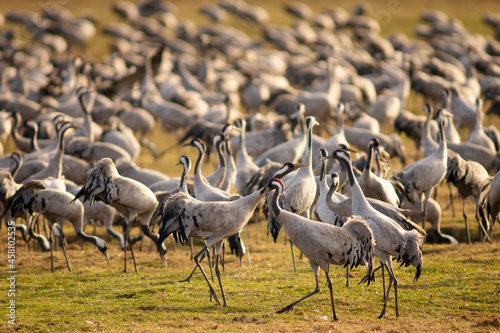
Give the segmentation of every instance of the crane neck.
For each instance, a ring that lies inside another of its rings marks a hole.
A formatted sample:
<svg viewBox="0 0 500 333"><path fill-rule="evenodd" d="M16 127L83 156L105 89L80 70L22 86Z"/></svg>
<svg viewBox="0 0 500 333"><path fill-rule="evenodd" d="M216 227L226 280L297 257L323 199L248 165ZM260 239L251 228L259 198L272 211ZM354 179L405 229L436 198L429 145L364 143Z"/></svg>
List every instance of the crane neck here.
<svg viewBox="0 0 500 333"><path fill-rule="evenodd" d="M368 152L367 157L364 168L363 172L370 172L371 170L371 165L373 154L374 146L370 143L368 148Z"/></svg>
<svg viewBox="0 0 500 333"><path fill-rule="evenodd" d="M201 174L201 165L203 161L204 155L205 157L205 153L203 150L199 149L199 153L195 166L195 171L194 169L195 176L199 177L201 180L202 175Z"/></svg>
<svg viewBox="0 0 500 333"><path fill-rule="evenodd" d="M444 129L444 125L442 121L439 121L438 125L440 138L441 139L438 150L444 155L444 158L446 158L447 154L447 144Z"/></svg>
<svg viewBox="0 0 500 333"><path fill-rule="evenodd" d="M230 143L226 141L224 147L225 147L224 156L227 164L233 166L235 165L233 156Z"/></svg>
<svg viewBox="0 0 500 333"><path fill-rule="evenodd" d="M188 193L187 184L187 177L189 170L189 165L187 165L183 164L183 170L180 181L179 186L179 192Z"/></svg>
<svg viewBox="0 0 500 333"><path fill-rule="evenodd" d="M272 207L273 211L276 216L280 216L279 215L281 211L281 207L279 205L279 200L280 193L277 191L279 190L274 190L274 192L272 200Z"/></svg>
<svg viewBox="0 0 500 333"><path fill-rule="evenodd" d="M242 126L240 134L239 150L238 152L239 156L241 153L242 157L248 157L248 153L246 147L246 131L245 126Z"/></svg>
<svg viewBox="0 0 500 333"><path fill-rule="evenodd" d="M357 212L365 207L371 207L362 191L360 186L354 174L351 162L350 160L341 159L340 162L346 169L348 176L349 181L352 191L352 199L353 201L351 211L352 215L355 215Z"/></svg>
<svg viewBox="0 0 500 333"><path fill-rule="evenodd" d="M226 168L226 162L224 154L222 152L222 141L218 141L216 145L216 150L218 155L219 161L219 168L224 169Z"/></svg>
<svg viewBox="0 0 500 333"><path fill-rule="evenodd" d="M15 165L12 171L11 172L12 179L15 179L23 163L23 159L21 155L17 155L19 156L16 158L11 158L14 160L15 164Z"/></svg>
<svg viewBox="0 0 500 333"><path fill-rule="evenodd" d="M302 173L307 172L312 172L312 130L313 126L312 125L307 129L306 138L306 148L302 159L302 163L306 163L310 164L305 168L301 168L305 171L299 170L299 172L302 171Z"/></svg>

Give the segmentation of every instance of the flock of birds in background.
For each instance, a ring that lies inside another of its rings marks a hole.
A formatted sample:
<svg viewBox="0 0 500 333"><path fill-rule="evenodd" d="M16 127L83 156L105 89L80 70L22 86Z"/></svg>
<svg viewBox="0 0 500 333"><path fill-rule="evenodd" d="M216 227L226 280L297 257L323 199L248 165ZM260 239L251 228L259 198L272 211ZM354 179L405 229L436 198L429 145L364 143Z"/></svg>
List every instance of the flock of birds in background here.
<svg viewBox="0 0 500 333"><path fill-rule="evenodd" d="M117 0L112 7L120 22L103 24L90 17L75 17L63 7L43 7L40 12L12 11L0 16L0 27L7 21L0 37L1 83L0 94L0 201L3 221L19 218L16 226L25 242L51 254L57 237L70 270L63 227L69 220L79 238L92 243L108 258L106 241L84 232L85 224L101 222L123 251L126 273L128 250L137 269L132 245L146 236L156 243L163 267L167 267L165 239L170 236L182 243L201 238L205 247L193 257L196 269L200 270L209 286L211 299L222 304L201 264L214 246L215 266L223 306L227 304L218 266L226 238L240 260L248 249L239 234L256 212L264 212L275 243L283 226L292 246L296 246L308 259L315 276L315 290L277 312L291 311L296 304L320 291L319 268L326 273L334 321L336 318L329 265L344 265L348 270L362 264L368 271L362 282L373 282L375 256L390 276L380 317L385 317L390 288L394 287L395 311L398 316L397 282L392 262L415 266L415 282L423 270L422 246L429 231L428 241L457 244L457 239L440 231L441 205L431 197L439 183L449 184L451 205L456 188L463 201L463 216L471 244L465 201L469 198L475 203L480 241L490 240L500 209L499 158L500 134L495 126L483 127L483 100L489 105L488 113L500 115L500 14L486 14L483 21L494 29L496 36L486 37L467 31L460 21L436 10L423 11L413 40L398 32L382 38L378 21L370 17L367 5L356 5L351 12L333 6L316 13L304 3L287 3L283 10L294 18L290 26L272 24L266 9L237 0L224 0L199 7L210 22L200 26L179 17L175 6L167 1L147 0L137 3ZM143 146L160 162L166 151L158 151L150 134L156 126L175 134L180 144L198 150L193 176L189 176L191 160L181 155L182 177L172 177L158 171L139 167L135 162ZM110 37L110 53L101 61L84 55L97 31ZM416 144L414 162L410 164L401 137L392 131L403 133ZM203 175L204 158L216 152L218 167L211 175ZM426 113L408 107L409 92L423 96ZM390 158L399 158L404 168L388 175ZM140 235L129 237L134 221L140 223ZM119 216L124 226L122 234L112 228ZM3 152L7 140L14 142L15 152ZM48 220L49 230L44 230L39 215Z"/></svg>

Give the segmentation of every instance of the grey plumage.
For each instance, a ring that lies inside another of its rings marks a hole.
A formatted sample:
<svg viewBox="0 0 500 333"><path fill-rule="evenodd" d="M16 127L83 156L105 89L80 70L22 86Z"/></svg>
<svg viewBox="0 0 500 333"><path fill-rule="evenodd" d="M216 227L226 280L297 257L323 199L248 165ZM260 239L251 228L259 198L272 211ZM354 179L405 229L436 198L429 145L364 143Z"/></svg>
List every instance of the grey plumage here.
<svg viewBox="0 0 500 333"><path fill-rule="evenodd" d="M284 192L284 184L278 179L274 179L269 183L269 188L275 191L272 202L272 208L276 216L284 225L291 240L304 255L308 257L311 268L315 275L316 287L313 292L280 310L276 313L288 312L293 309L294 305L320 291L318 279L319 267L325 272L329 289L332 306L333 319L337 320L334 306L332 285L329 275L329 265L333 264L353 268L361 264L367 268L368 284L373 280L373 269L375 240L371 229L363 218L358 217L350 218L342 228L308 219L282 209L279 205L279 196Z"/></svg>
<svg viewBox="0 0 500 333"><path fill-rule="evenodd" d="M126 224L126 229L124 233L125 244L124 255L124 270L126 273L126 249L127 245L130 241L129 234L131 227L131 223L135 218L139 219L143 233L155 242L158 240L158 236L152 233L149 227L150 220L157 206L158 202L155 196L151 190L141 183L127 177L122 177L118 172L113 162L110 158L104 158L95 163L94 167L90 170L87 180L75 197L74 202L80 197L84 197L83 202L89 201L91 204L98 200L102 201L113 207L125 218ZM166 266L165 259L165 249L159 252L162 260L162 266Z"/></svg>
<svg viewBox="0 0 500 333"><path fill-rule="evenodd" d="M376 241L375 254L380 260L381 264L388 270L389 276L389 286L386 294L384 298L384 306L380 318L385 317L388 296L393 283L396 301L396 316L398 316L397 295L397 287L398 283L392 267L392 257L395 256L397 260L403 265L407 266L411 264L416 267L416 271L414 281L418 279L421 273L423 263L421 250L423 245L424 237L415 230L407 231L402 228L397 222L374 209L367 201L353 173L349 153L341 149L335 151L332 155L327 157L336 159L347 168L349 180L351 185L353 194L351 211L352 215L359 215L365 218L373 232Z"/></svg>

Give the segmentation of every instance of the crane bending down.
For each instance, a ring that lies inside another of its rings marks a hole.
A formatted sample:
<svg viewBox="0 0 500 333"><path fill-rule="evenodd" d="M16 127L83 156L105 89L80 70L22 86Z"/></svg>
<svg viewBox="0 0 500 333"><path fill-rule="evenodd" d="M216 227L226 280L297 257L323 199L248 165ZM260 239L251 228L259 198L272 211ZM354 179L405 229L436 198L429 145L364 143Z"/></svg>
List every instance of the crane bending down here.
<svg viewBox="0 0 500 333"><path fill-rule="evenodd" d="M13 197L5 209L11 209L11 216L15 216L16 212L20 210L27 210L30 214L37 213L42 213L55 228L55 223L58 223L60 228L55 230L60 232L60 240L61 244L69 270L71 271L71 267L68 260L64 243L64 235L62 232L65 222L70 220L78 237L86 241L93 243L109 262L106 243L101 238L84 233L83 228L83 222L84 210L83 205L79 202L72 204L74 197L71 193L46 188L42 181L38 180L31 180L20 188ZM54 229L51 225L51 234L50 241L52 272L53 270L52 234Z"/></svg>
<svg viewBox="0 0 500 333"><path fill-rule="evenodd" d="M338 160L347 170L349 182L352 188L352 215L357 215L365 218L372 230L376 240L375 254L380 261L383 267L387 269L389 276L389 285L384 297L384 306L379 318L383 318L386 314L386 306L391 286L394 285L396 316L398 315L397 287L398 283L393 270L392 263L392 258L394 255L401 264L407 266L411 264L416 267L416 271L414 281L418 280L422 270L423 263L422 256L423 236L416 230L407 231L391 218L379 212L371 206L362 191L354 175L349 153L343 149L338 149L331 155L324 158L326 159L333 158Z"/></svg>
<svg viewBox="0 0 500 333"><path fill-rule="evenodd" d="M373 279L374 250L375 242L372 231L365 220L359 217L351 218L341 227L311 220L284 210L279 205L279 197L284 191L283 182L275 178L269 184L270 189L275 190L272 202L272 208L276 216L280 220L291 240L304 255L308 257L311 269L315 275L316 288L310 293L280 310L276 313L290 312L296 304L320 291L320 287L318 279L319 267L325 272L329 289L333 315L333 320L338 320L335 312L332 283L329 274L329 264L342 265L346 267L357 267L360 263L367 268L368 286Z"/></svg>
<svg viewBox="0 0 500 333"><path fill-rule="evenodd" d="M135 218L139 219L143 233L150 238L156 243L159 237L151 231L149 227L151 218L158 204L156 197L150 189L143 184L130 178L126 177L120 176L113 162L110 158L101 158L89 172L87 180L75 197L72 202L76 202L79 197L84 196L83 202L89 200L91 204L98 200L102 201L113 207L124 217L126 224L126 229L124 233L124 268L123 272L127 272L126 265L126 260L127 244L130 243L130 249L134 264L135 271L137 272L137 268L129 236L132 222ZM162 262L162 267L166 266L165 256L166 248L163 246L159 251Z"/></svg>
<svg viewBox="0 0 500 333"><path fill-rule="evenodd" d="M223 242L229 236L238 233L248 222L261 199L270 192L267 184L259 190L242 198L232 201L203 202L193 199L185 193L179 192L173 195L165 202L159 230L159 237L157 244L158 248L171 233L183 244L192 236L206 241L204 248L198 253L193 258L208 284L210 292L210 299L214 298L215 302L221 305L211 284L200 263L200 258L210 246L214 246L216 255L215 262L215 270L218 280L223 300L223 306L227 306L226 298L220 277L218 263ZM303 165L287 163L277 172L281 177L295 170Z"/></svg>

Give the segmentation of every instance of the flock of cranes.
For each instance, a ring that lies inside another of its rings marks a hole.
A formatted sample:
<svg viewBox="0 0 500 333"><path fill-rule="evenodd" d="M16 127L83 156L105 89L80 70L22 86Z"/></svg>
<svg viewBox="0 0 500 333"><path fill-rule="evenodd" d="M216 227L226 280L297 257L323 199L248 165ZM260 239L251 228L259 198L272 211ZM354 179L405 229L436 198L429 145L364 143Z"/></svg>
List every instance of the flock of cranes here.
<svg viewBox="0 0 500 333"><path fill-rule="evenodd" d="M466 210L466 198L474 200L480 240L492 242L492 231L500 211L500 134L494 125L485 127L483 105L489 103L489 114L497 114L500 97L500 41L469 32L458 21L439 11L426 11L416 29L417 41L395 33L388 38L380 37L380 26L361 5L352 14L335 6L316 13L304 3L288 3L283 9L296 20L291 26L271 24L266 9L237 0L225 0L199 8L211 23L198 27L191 21L178 19L175 6L164 0L147 0L140 3L119 0L112 5L121 22L104 24L101 31L111 37L111 55L100 61L82 55L98 29L88 17L75 17L62 7L44 7L40 13L13 10L4 17L13 26L4 28L0 37L1 84L0 89L0 201L3 220L18 219L16 228L33 250L51 251L51 268L54 272L53 241L57 237L71 271L63 225L69 220L79 238L92 244L108 259L107 248L117 245L123 252L125 273L128 251L138 272L132 245L147 235L157 246L162 268L167 265L167 248L164 241L170 236L182 244L199 238L205 245L192 258L196 268L202 273L215 303L228 306L219 266L226 239L241 261L249 246L240 237L240 232L252 218L268 220L268 231L275 242L283 226L292 248L297 247L308 259L315 278L315 290L277 312L290 312L298 303L320 291L319 268L325 272L331 300L333 319L337 320L329 265L343 265L348 270L361 265L367 269L362 282L369 284L375 278L375 258L380 261L383 281L383 307L379 318L385 317L390 292L393 287L396 317L398 312L398 282L392 261L415 268L415 282L424 270L422 249L428 235L435 242L458 244L456 238L441 231L442 203L436 201L435 191L445 180L449 185L451 207L457 190L462 199L468 243L472 242ZM191 161L185 154L178 158L184 169L180 178L137 165L142 146L150 149L157 165L165 163L165 155L172 146L197 148L194 176L189 176ZM201 264L213 246L221 301ZM179 140L158 152L159 142L150 134L158 126ZM118 244L84 232L84 226L101 222ZM393 131L401 132L417 146L414 162L407 155L402 138ZM421 95L427 103L424 110L409 109L410 93ZM14 24L29 27L31 44L21 42ZM484 21L500 32L500 15L487 14ZM218 166L212 174L203 174L214 150ZM404 167L388 175L390 159L399 158ZM129 236L136 220L140 226L139 236ZM48 235L40 231L43 217L49 223ZM123 235L112 227L122 220ZM231 15L242 21L226 25ZM390 276L387 289L383 272Z"/></svg>

